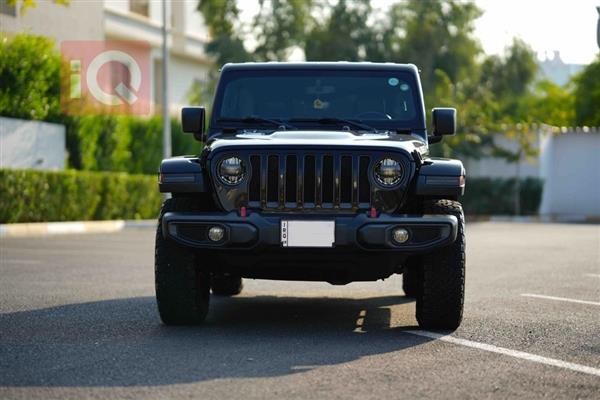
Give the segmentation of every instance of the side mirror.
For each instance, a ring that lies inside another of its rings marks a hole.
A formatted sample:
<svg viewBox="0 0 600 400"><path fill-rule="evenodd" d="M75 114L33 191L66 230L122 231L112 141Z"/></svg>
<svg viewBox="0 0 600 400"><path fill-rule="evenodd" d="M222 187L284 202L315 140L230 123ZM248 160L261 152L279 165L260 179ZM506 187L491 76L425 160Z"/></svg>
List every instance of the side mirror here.
<svg viewBox="0 0 600 400"><path fill-rule="evenodd" d="M205 109L202 107L184 107L181 112L182 126L183 132L193 134L197 141L202 141L204 133L205 119Z"/></svg>
<svg viewBox="0 0 600 400"><path fill-rule="evenodd" d="M431 143L435 143L439 142L444 135L454 135L456 132L456 109L452 108L433 108L432 113L433 137L430 137L429 142Z"/></svg>

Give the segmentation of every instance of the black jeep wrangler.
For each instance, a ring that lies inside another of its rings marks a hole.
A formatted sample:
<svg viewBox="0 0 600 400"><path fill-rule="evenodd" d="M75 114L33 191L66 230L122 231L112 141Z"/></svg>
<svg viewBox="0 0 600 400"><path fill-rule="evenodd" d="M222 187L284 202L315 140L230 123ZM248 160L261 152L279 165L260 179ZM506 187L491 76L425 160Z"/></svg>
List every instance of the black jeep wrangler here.
<svg viewBox="0 0 600 400"><path fill-rule="evenodd" d="M162 206L156 237L155 264L156 294L160 316L165 324L193 324L202 322L207 315L210 294L229 296L242 292L242 278L319 281L337 284L384 279L395 273L402 274L405 294L416 298L416 317L421 327L451 329L458 327L462 319L465 273L465 222L459 198L465 191L465 171L461 161L429 157L429 145L455 133L456 111L451 108L433 108L433 135L427 134L423 97L417 68L413 65L337 62L333 63L262 63L226 64L222 69L207 133L205 130L205 109L192 107L182 109L182 129L206 144L199 156L174 157L161 162L159 183L160 191L173 194Z"/></svg>

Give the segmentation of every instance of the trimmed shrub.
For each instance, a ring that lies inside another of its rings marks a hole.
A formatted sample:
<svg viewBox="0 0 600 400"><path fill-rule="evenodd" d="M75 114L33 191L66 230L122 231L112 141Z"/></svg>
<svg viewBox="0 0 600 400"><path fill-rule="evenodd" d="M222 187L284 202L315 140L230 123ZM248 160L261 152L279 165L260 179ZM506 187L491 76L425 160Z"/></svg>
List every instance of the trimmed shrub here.
<svg viewBox="0 0 600 400"><path fill-rule="evenodd" d="M156 176L140 175L131 175L120 173L75 171L53 172L25 170L0 169L0 223L55 221L123 219L144 219L156 217L163 197L158 191Z"/></svg>
<svg viewBox="0 0 600 400"><path fill-rule="evenodd" d="M152 174L157 172L162 158L162 118L158 116L146 118L128 116L90 115L91 116L75 117L66 120L67 144L69 155L69 166L78 169L96 171L117 171L141 174ZM173 155L199 154L202 146L192 136L182 132L180 122L176 119L171 119L172 143Z"/></svg>
<svg viewBox="0 0 600 400"><path fill-rule="evenodd" d="M18 34L12 38L0 37L0 100L0 115L18 118L56 122L60 120L60 78L61 58L54 46L54 42L48 38L24 34Z"/></svg>
<svg viewBox="0 0 600 400"><path fill-rule="evenodd" d="M515 182L515 178L467 178L467 183L465 192L465 196L460 199L463 205L466 214L475 215L514 215L515 208L514 204ZM525 178L520 180L520 199L521 215L532 215L537 214L540 205L543 188L543 181L538 178Z"/></svg>

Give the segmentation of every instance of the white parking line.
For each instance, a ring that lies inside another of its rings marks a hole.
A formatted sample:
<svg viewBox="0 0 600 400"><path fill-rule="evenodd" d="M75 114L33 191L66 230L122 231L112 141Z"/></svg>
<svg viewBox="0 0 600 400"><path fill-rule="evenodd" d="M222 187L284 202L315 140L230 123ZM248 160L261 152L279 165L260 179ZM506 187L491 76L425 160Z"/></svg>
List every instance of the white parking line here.
<svg viewBox="0 0 600 400"><path fill-rule="evenodd" d="M542 295L525 293L526 294L521 294L521 296L528 297L545 299L550 300L562 301L567 302L577 303L581 304L594 305L600 306L600 302L598 302L583 300L574 299L559 297Z"/></svg>
<svg viewBox="0 0 600 400"><path fill-rule="evenodd" d="M39 264L42 262L39 260L19 259L0 259L0 263L15 264L19 264L32 265Z"/></svg>
<svg viewBox="0 0 600 400"><path fill-rule="evenodd" d="M600 278L600 274L586 273L588 274L583 274L588 277L593 277Z"/></svg>
<svg viewBox="0 0 600 400"><path fill-rule="evenodd" d="M529 361L579 372L597 376L600 376L600 369L596 368L555 359L545 357L520 351L500 347L492 345L454 337L427 331L419 330L408 330L403 332L459 345L499 354L501 354Z"/></svg>

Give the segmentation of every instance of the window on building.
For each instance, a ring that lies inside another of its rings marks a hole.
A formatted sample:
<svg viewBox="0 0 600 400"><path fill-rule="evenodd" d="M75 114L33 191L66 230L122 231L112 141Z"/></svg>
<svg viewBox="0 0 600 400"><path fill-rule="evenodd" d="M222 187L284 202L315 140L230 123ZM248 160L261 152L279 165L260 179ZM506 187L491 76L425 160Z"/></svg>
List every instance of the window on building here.
<svg viewBox="0 0 600 400"><path fill-rule="evenodd" d="M149 1L151 0L129 0L129 10L134 13L148 17L149 17Z"/></svg>
<svg viewBox="0 0 600 400"><path fill-rule="evenodd" d="M3 14L11 16L16 16L16 6L14 5L10 5L8 4L8 0L0 0L0 14Z"/></svg>

